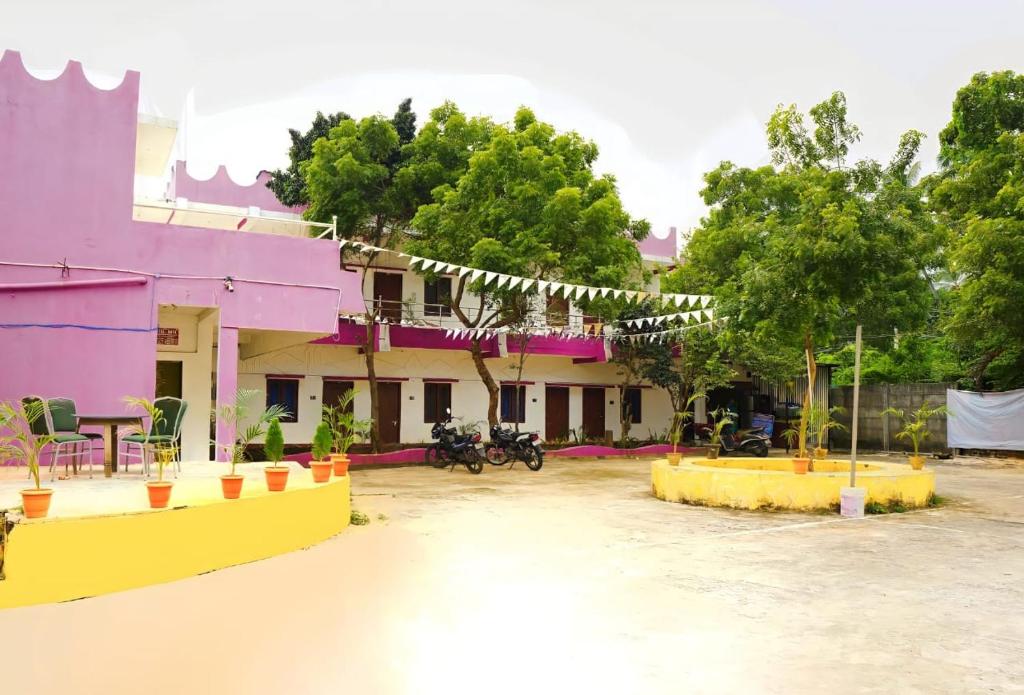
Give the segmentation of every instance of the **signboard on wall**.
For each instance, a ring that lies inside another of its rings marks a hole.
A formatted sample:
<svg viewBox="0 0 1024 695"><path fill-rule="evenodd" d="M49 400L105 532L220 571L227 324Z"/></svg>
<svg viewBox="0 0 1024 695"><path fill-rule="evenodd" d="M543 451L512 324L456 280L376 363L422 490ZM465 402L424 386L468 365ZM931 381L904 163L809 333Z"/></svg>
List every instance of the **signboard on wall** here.
<svg viewBox="0 0 1024 695"><path fill-rule="evenodd" d="M157 327L157 345L168 346L179 346L179 328L173 328Z"/></svg>

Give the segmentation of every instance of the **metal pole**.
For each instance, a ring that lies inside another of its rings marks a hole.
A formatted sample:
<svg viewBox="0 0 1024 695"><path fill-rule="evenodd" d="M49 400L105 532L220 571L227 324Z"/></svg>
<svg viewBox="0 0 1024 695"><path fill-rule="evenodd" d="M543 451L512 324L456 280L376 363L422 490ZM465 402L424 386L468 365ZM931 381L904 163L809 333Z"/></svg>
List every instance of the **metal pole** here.
<svg viewBox="0 0 1024 695"><path fill-rule="evenodd" d="M851 439L851 454L850 487L855 487L856 475L857 446L858 430L859 406L860 369L861 359L861 348L862 328L859 323L856 328L855 349L854 382Z"/></svg>

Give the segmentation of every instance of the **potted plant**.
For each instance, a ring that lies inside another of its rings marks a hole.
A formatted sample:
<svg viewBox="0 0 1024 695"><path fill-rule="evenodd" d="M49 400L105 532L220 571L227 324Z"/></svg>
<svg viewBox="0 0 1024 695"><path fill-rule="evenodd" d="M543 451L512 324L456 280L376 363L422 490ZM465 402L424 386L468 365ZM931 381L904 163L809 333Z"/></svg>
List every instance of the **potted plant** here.
<svg viewBox="0 0 1024 695"><path fill-rule="evenodd" d="M268 459L273 464L264 468L268 491L282 491L286 488L289 470L289 466L281 466L280 463L283 458L284 444L283 435L278 418L274 417L270 422L266 434L264 449Z"/></svg>
<svg viewBox="0 0 1024 695"><path fill-rule="evenodd" d="M6 402L0 403L0 460L10 459L23 460L27 465L34 484L33 488L21 490L24 514L28 518L41 518L47 516L53 493L51 488L41 488L39 464L41 451L55 440L51 434L33 434L33 424L44 415L45 404L40 400L16 403Z"/></svg>
<svg viewBox="0 0 1024 695"><path fill-rule="evenodd" d="M822 447L828 432L832 430L847 430L845 426L833 418L834 414L846 412L844 408L837 406L828 407L820 405L813 408L810 417L810 425L815 434L817 445L813 452L815 460L824 460L828 454L828 449Z"/></svg>
<svg viewBox="0 0 1024 695"><path fill-rule="evenodd" d="M800 450L797 456L792 459L794 473L802 475L807 473L810 469L811 459L806 455L806 451ZM782 432L782 438L786 441L789 448L791 448L802 439L800 431L791 427Z"/></svg>
<svg viewBox="0 0 1024 695"><path fill-rule="evenodd" d="M243 427L244 423L250 419L250 403L261 391L254 389L239 389L236 393L235 402L223 406L214 412L214 418L220 424L224 425L236 435L232 443L221 446L231 465L230 473L220 477L224 499L239 499L245 477L236 473L236 466L245 462L249 446L267 434L267 428L272 420L288 414L282 405L274 405L264 410L251 422Z"/></svg>
<svg viewBox="0 0 1024 695"><path fill-rule="evenodd" d="M322 420L319 424L315 432L312 444L312 458L310 465L314 482L319 483L329 482L334 464L330 458L330 454L332 446L332 434L329 424Z"/></svg>
<svg viewBox="0 0 1024 695"><path fill-rule="evenodd" d="M333 464L333 475L338 476L343 476L347 474L349 463L347 452L356 439L364 436L369 429L369 422L355 419L351 404L355 394L355 390L349 389L343 393L335 406L323 405L323 419L329 426L332 442L332 451L330 458Z"/></svg>
<svg viewBox="0 0 1024 695"><path fill-rule="evenodd" d="M669 435L673 448L671 452L667 455L669 464L673 466L678 466L681 458L681 454L677 452L678 444L682 436L686 421L692 420L694 416L693 410L691 408L694 402L699 398L703 397L704 393L693 393L687 400L683 410L679 412L674 413L672 424Z"/></svg>
<svg viewBox="0 0 1024 695"><path fill-rule="evenodd" d="M913 448L913 454L908 458L913 470L923 470L925 458L919 454L919 445L931 435L926 426L930 418L941 414L949 414L948 408L944 405L939 405L931 408L929 401L925 401L922 405L908 417L902 409L888 408L883 411L883 415L894 415L903 421L903 429L896 434L896 438L910 441Z"/></svg>
<svg viewBox="0 0 1024 695"><path fill-rule="evenodd" d="M722 433L723 429L727 426L733 424L733 420L723 408L719 408L711 414L715 418L715 422L707 450L707 459L717 459L720 450Z"/></svg>
<svg viewBox="0 0 1024 695"><path fill-rule="evenodd" d="M156 406L153 402L145 398L129 396L124 398L125 403L132 409L145 411L145 416L151 420L148 428L140 417L139 423L130 428L133 434L137 434L143 438L142 447L144 456L147 449L151 452L157 467L158 476L156 481L147 481L146 486L150 507L156 509L165 508L168 504L174 482L163 480L163 471L166 464L173 460L174 447L166 445L162 442L154 442L150 446L150 436L165 420L161 409Z"/></svg>

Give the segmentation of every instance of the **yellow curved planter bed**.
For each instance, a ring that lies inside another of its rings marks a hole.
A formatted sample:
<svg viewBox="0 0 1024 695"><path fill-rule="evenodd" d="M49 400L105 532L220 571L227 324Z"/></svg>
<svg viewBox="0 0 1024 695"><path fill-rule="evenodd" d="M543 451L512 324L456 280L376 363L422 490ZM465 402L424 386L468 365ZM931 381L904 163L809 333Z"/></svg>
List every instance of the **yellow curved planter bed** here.
<svg viewBox="0 0 1024 695"><path fill-rule="evenodd" d="M682 460L678 466L670 466L666 460L656 460L651 464L652 492L659 499L675 502L746 509L778 508L809 511L833 508L839 504L840 489L849 483L849 462L831 460L815 462L815 472L804 475L794 474L789 459L722 459L691 458ZM884 503L897 498L907 507L925 507L935 488L934 474L931 470L913 471L909 465L870 461L858 464L857 486L866 489L866 501Z"/></svg>
<svg viewBox="0 0 1024 695"><path fill-rule="evenodd" d="M342 477L317 486L295 474L284 492L269 493L250 480L241 500L222 500L217 480L177 481L171 501L173 508L104 515L69 516L25 521L15 524L7 539L0 590L0 608L78 599L180 579L308 547L339 533L350 521L349 477Z"/></svg>

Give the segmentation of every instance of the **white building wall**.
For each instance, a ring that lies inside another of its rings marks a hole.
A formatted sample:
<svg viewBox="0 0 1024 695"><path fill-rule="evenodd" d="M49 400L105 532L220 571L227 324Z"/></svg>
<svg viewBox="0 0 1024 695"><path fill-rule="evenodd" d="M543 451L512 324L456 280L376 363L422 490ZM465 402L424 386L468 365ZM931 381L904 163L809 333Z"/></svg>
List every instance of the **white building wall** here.
<svg viewBox="0 0 1024 695"><path fill-rule="evenodd" d="M185 460L196 461L209 461L211 397L211 376L213 369L213 337L217 324L217 310L177 310L170 308L161 308L158 317L158 325L163 328L177 328L179 332L179 345L157 345L157 361L177 361L182 363L182 399L188 404L182 423L182 455Z"/></svg>
<svg viewBox="0 0 1024 695"><path fill-rule="evenodd" d="M479 422L485 433L488 398L486 390L467 352L451 350L396 349L374 355L378 377L401 379L401 442L412 443L429 441L430 423L424 423L423 379L458 379L452 385L452 413L466 422ZM286 441L291 444L309 443L320 417L323 376L346 377L366 377L365 360L355 347L303 344L240 360L239 386L265 391L267 374L300 374L298 422L281 424ZM618 384L620 380L615 364L603 363L574 364L570 358L532 355L527 358L522 380L533 384L526 384L526 421L520 428L545 434L545 387L546 383L569 384L569 427L580 433L582 423L582 384L605 385L605 425L617 439L620 433ZM640 439L667 429L673 413L667 393L658 388L644 388L642 392L642 421L632 426L631 435ZM514 381L517 357L508 358L487 359L495 381ZM356 395L354 406L357 418L369 419L370 408L367 381L355 380Z"/></svg>

